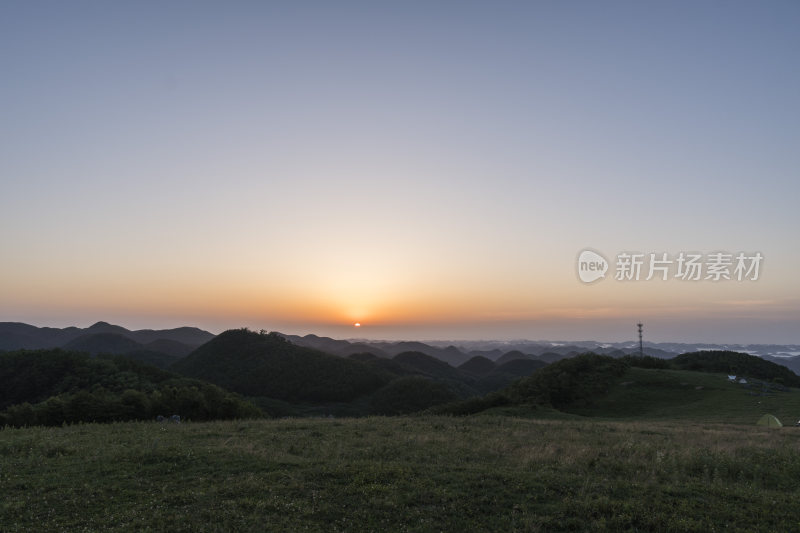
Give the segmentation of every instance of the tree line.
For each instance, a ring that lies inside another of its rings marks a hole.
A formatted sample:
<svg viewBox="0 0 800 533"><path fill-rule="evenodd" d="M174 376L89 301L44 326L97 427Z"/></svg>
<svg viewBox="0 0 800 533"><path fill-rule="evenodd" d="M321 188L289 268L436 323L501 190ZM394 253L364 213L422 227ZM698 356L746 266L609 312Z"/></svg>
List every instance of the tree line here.
<svg viewBox="0 0 800 533"><path fill-rule="evenodd" d="M0 354L0 426L53 425L81 422L105 422L152 419L159 415L168 416L177 414L186 419L200 420L240 418L261 416L260 410L239 396L214 385L187 378L120 356L103 355L95 357L83 353L55 350L23 350Z"/></svg>

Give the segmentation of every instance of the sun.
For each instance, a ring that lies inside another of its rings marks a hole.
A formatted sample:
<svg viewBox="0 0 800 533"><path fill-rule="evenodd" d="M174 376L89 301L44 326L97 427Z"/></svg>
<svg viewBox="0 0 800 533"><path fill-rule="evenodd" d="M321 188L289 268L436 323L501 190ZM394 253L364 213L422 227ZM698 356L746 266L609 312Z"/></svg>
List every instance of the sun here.
<svg viewBox="0 0 800 533"><path fill-rule="evenodd" d="M361 327L361 324L358 322L357 321L354 325L354 327Z"/></svg>

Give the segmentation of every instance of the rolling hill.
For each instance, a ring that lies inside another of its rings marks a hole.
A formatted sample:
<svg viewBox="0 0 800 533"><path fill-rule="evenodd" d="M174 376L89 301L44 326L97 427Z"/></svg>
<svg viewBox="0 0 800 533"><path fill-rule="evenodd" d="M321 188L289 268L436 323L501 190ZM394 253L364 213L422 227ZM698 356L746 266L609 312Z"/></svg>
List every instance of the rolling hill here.
<svg viewBox="0 0 800 533"><path fill-rule="evenodd" d="M107 354L123 355L125 357L162 368L166 368L179 359L192 351L194 347L169 339L160 339L144 344L138 342L127 336L113 332L105 333L92 333L81 336L65 344L63 349L67 350L84 352L92 355Z"/></svg>
<svg viewBox="0 0 800 533"><path fill-rule="evenodd" d="M483 362L489 371L484 377L455 368L443 361L421 352L403 352L389 359L370 353L358 353L343 357L296 345L277 333L264 334L241 329L226 331L172 365L170 369L187 376L208 381L230 390L258 399L260 406L273 414L290 414L296 412L315 413L322 409L350 415L408 413L442 402L473 397L504 387L519 377L526 376L543 363L536 361L515 361L506 365L496 365L487 359ZM275 400L289 403L276 405Z"/></svg>
<svg viewBox="0 0 800 533"><path fill-rule="evenodd" d="M488 374L496 368L496 364L485 356L474 356L457 368L466 373L478 376L483 376Z"/></svg>
<svg viewBox="0 0 800 533"><path fill-rule="evenodd" d="M63 346L65 350L86 352L92 354L106 353L111 354L118 354L143 349L143 345L130 338L115 332L105 332L103 333L91 333L81 336L70 341Z"/></svg>
<svg viewBox="0 0 800 533"><path fill-rule="evenodd" d="M792 423L800 418L800 389L787 387L787 380L793 381L786 368L747 354L720 352L693 352L677 360L663 360L664 368L644 368L637 366L636 358L615 359L608 356L586 354L553 363L495 393L433 408L431 412L443 414L471 414L485 411L526 416L542 416L535 413L550 412L549 416L647 420L651 419L753 424L765 413L774 414L785 423ZM746 378L746 383L731 382L728 378L730 368L737 368L739 376Z"/></svg>
<svg viewBox="0 0 800 533"><path fill-rule="evenodd" d="M499 390L504 388L519 379L529 376L535 371L546 366L546 363L538 360L522 359L515 359L503 364L498 365L490 372L479 379L475 386L482 392L485 393Z"/></svg>
<svg viewBox="0 0 800 533"><path fill-rule="evenodd" d="M645 369L632 367L624 374L610 384L606 393L600 395L587 405L565 407L564 412L588 417L629 420L686 420L690 421L752 425L765 413L776 415L785 425L793 425L800 417L800 390L771 385L767 382L751 378L746 385L729 381L726 374L681 370Z"/></svg>
<svg viewBox="0 0 800 533"><path fill-rule="evenodd" d="M103 422L152 419L159 415L175 414L197 420L261 416L257 408L236 396L213 385L190 379L118 356L91 357L85 353L52 349L31 351L23 350L0 354L0 425L58 425L77 422Z"/></svg>
<svg viewBox="0 0 800 533"><path fill-rule="evenodd" d="M335 356L312 349L295 345L276 333L264 334L241 329L225 331L170 367L174 371L187 376L202 379L247 396L272 398L293 402L333 402L349 401L378 389L392 380L390 375L360 361Z"/></svg>
<svg viewBox="0 0 800 533"><path fill-rule="evenodd" d="M711 350L698 352L684 353L670 360L671 368L709 372L715 372L745 376L778 381L786 385L794 387L800 387L800 377L788 368L774 362L747 354L729 351Z"/></svg>
<svg viewBox="0 0 800 533"><path fill-rule="evenodd" d="M132 330L100 321L87 328L68 327L62 328L37 327L22 323L10 322L0 322L0 350L59 348L73 349L67 346L73 343L80 343L88 342L90 348L108 341L113 350L122 345L118 339L113 341L108 339L120 337L135 341L139 346L134 349L148 349L154 351L163 351L165 341L168 355L177 356L179 352L185 355L195 348L212 339L214 335L206 331L192 327L183 327L161 330ZM96 335L101 335L94 341L86 340Z"/></svg>
<svg viewBox="0 0 800 533"><path fill-rule="evenodd" d="M335 339L310 334L303 336L279 334L291 342L296 345L315 349L330 354L345 357L355 353L371 353L377 356L384 357L388 357L388 355L378 348L369 344Z"/></svg>

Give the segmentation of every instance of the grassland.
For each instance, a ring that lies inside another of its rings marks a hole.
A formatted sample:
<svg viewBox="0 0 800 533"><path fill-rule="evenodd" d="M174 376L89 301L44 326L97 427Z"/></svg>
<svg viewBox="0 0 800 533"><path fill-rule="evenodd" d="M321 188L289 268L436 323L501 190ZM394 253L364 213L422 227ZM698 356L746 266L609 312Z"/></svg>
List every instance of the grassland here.
<svg viewBox="0 0 800 533"><path fill-rule="evenodd" d="M597 397L588 405L567 409L571 413L597 418L635 420L677 420L753 425L763 413L771 413L789 426L800 420L800 389L777 387L752 378L747 385L729 382L726 375L688 371L629 368L623 376L617 378L606 394Z"/></svg>
<svg viewBox="0 0 800 533"><path fill-rule="evenodd" d="M800 496L800 427L762 428L753 424L766 411L790 424L800 416L800 390L757 384L746 387L728 382L725 375L673 370L630 368L597 397L563 411L523 405L505 406L472 417L311 418L170 424L139 422L0 430L0 531L585 531L800 531L796 502Z"/></svg>
<svg viewBox="0 0 800 533"><path fill-rule="evenodd" d="M661 421L656 422L540 419L483 415L465 418L421 417L341 419L299 419L190 423L170 426L152 422L0 430L0 531L405 531L787 531L800 529L797 507L800 472L800 429Z"/></svg>

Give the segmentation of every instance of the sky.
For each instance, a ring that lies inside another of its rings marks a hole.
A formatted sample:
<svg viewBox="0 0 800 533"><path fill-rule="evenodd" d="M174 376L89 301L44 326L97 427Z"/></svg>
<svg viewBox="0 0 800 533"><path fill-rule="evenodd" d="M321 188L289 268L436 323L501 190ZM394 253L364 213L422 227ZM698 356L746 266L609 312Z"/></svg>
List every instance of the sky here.
<svg viewBox="0 0 800 533"><path fill-rule="evenodd" d="M800 2L423 1L389 2L22 1L0 2L0 319L44 326L87 326L100 319L135 329L194 325L215 332L238 326L346 338L419 339L528 339L621 341L634 338L640 320L650 341L742 343L800 343L800 209L800 31ZM757 279L679 279L676 260L681 252L700 254L707 270L712 253L762 255ZM615 279L621 253L669 254L669 279ZM606 276L589 284L580 280L577 257L588 248L608 261Z"/></svg>

